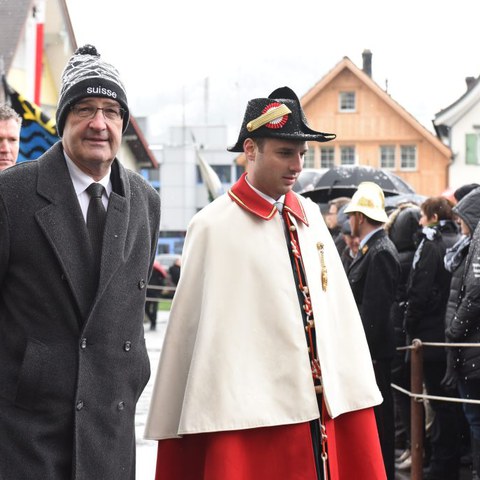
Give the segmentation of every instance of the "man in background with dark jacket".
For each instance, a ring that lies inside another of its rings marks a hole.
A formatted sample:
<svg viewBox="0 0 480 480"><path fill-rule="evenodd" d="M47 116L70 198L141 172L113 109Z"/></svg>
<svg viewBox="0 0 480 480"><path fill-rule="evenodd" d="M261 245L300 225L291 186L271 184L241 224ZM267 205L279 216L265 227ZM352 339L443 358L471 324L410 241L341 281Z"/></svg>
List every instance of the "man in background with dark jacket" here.
<svg viewBox="0 0 480 480"><path fill-rule="evenodd" d="M391 364L395 354L394 329L391 314L391 309L395 299L400 273L400 267L397 250L385 232L384 225L388 219L384 207L384 193L379 186L371 182L362 182L344 211L349 217L352 234L360 239L359 250L348 271L348 278L359 310L373 362L376 379L384 400L382 404L375 407L375 414L388 480L394 480L395 475L394 452L394 443L395 433L393 400L391 388Z"/></svg>
<svg viewBox="0 0 480 480"><path fill-rule="evenodd" d="M399 279L395 301L392 307L392 318L395 335L395 348L404 347L407 343L404 321L404 317L407 301L406 289L414 255L418 244L421 231L421 227L418 222L420 217L420 207L412 203L404 203L391 212L385 228L390 238L398 252L401 272ZM411 466L411 455L410 442L411 432L410 425L411 421L410 414L410 397L394 389L393 391L396 427L396 447L402 448L402 452L397 459L397 470L408 470ZM410 369L405 360L405 350L396 350L392 366L392 382L407 390L410 390Z"/></svg>
<svg viewBox="0 0 480 480"><path fill-rule="evenodd" d="M331 199L328 203L328 209L325 215L325 222L333 238L339 254L343 254L342 253L346 246L342 230L342 226L343 222L341 219L340 210L344 208L350 201L350 197L336 197L338 198Z"/></svg>

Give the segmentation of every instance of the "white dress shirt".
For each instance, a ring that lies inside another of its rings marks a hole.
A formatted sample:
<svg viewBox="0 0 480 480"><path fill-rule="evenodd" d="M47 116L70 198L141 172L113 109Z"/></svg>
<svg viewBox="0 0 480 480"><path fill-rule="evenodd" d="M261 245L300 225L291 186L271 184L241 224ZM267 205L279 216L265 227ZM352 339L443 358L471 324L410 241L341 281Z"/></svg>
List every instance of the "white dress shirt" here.
<svg viewBox="0 0 480 480"><path fill-rule="evenodd" d="M66 163L81 209L86 223L87 212L90 200L90 197L86 190L91 183L96 182L90 176L80 170L76 164L65 154ZM97 182L103 185L105 190L102 196L102 201L106 210L108 207L108 200L112 190L112 186L110 176L111 169L109 168L108 172L102 179Z"/></svg>

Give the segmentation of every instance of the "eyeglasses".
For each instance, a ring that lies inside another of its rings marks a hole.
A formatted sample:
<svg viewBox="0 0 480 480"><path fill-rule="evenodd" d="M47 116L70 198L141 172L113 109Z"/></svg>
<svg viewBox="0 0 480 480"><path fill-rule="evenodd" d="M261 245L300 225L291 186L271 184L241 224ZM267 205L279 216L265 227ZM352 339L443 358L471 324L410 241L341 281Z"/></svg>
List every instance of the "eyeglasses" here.
<svg viewBox="0 0 480 480"><path fill-rule="evenodd" d="M117 121L122 120L126 112L126 110L120 107L111 106L102 108L89 105L75 105L71 107L71 111L80 118L89 119L93 119L96 115L98 110L101 110L105 119L113 121Z"/></svg>

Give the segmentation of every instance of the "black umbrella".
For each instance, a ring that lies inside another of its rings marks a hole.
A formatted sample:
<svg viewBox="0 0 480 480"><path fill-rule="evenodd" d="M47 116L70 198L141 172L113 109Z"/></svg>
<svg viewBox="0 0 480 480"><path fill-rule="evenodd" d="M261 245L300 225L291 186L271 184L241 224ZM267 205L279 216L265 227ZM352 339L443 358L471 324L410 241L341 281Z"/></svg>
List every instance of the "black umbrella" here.
<svg viewBox="0 0 480 480"><path fill-rule="evenodd" d="M419 206L429 197L415 193L402 193L396 195L388 196L385 200L385 207L395 208L402 204L407 203L411 203Z"/></svg>
<svg viewBox="0 0 480 480"><path fill-rule="evenodd" d="M309 168L302 169L302 171L293 187L293 191L300 194L313 190L315 185L326 170Z"/></svg>
<svg viewBox="0 0 480 480"><path fill-rule="evenodd" d="M380 186L384 192L385 196L396 195L404 193L415 193L414 189L404 180L387 170L376 169L368 166L339 166L331 168L317 178L312 187L307 191L302 191L298 192L318 203L325 203L334 198L345 196L350 197L354 194L358 186L361 182L368 181L373 182Z"/></svg>

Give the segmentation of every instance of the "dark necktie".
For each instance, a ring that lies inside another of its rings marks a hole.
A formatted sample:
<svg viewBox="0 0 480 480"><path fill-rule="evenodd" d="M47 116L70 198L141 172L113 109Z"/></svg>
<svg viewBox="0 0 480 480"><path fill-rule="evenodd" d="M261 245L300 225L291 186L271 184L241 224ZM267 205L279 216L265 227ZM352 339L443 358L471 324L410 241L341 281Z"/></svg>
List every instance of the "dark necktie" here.
<svg viewBox="0 0 480 480"><path fill-rule="evenodd" d="M99 269L100 257L101 257L102 243L106 212L102 200L102 195L105 187L98 183L92 183L86 190L90 196L90 200L87 215L87 227L89 234L92 247L94 254L94 258L97 269Z"/></svg>

